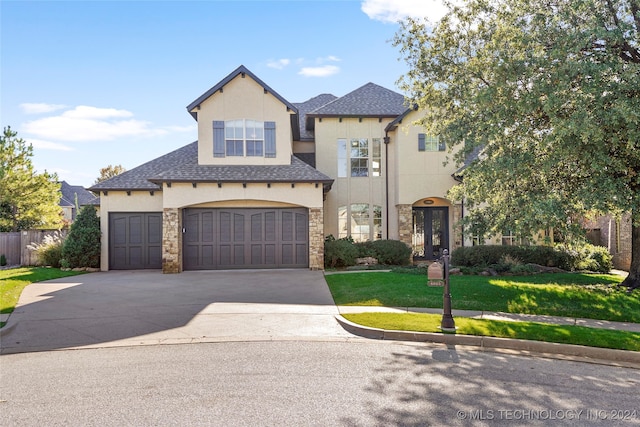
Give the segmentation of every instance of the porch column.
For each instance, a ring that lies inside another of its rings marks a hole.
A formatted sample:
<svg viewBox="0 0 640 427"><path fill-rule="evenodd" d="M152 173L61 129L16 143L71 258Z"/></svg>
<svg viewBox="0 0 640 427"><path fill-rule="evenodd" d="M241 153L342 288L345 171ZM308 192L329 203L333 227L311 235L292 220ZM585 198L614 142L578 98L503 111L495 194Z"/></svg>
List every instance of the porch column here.
<svg viewBox="0 0 640 427"><path fill-rule="evenodd" d="M309 208L309 268L312 270L324 270L324 245L323 208Z"/></svg>
<svg viewBox="0 0 640 427"><path fill-rule="evenodd" d="M412 236L413 220L412 205L404 204L400 204L396 206L398 214L398 232L399 240L406 244L408 247L412 247Z"/></svg>
<svg viewBox="0 0 640 427"><path fill-rule="evenodd" d="M182 244L181 215L181 211L176 208L165 208L163 211L163 246L162 269L163 273L180 273L182 270L182 258L181 254Z"/></svg>

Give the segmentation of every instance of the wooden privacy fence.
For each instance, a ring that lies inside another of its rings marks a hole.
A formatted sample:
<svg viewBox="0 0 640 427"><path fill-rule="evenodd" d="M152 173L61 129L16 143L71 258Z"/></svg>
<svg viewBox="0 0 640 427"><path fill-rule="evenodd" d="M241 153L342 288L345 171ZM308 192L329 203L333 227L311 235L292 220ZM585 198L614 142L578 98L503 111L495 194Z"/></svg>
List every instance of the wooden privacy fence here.
<svg viewBox="0 0 640 427"><path fill-rule="evenodd" d="M0 255L4 254L8 265L22 265L26 266L37 265L37 256L34 251L28 248L29 245L41 243L47 235L51 235L58 231L52 230L25 230L18 232L0 232ZM63 236L67 234L66 230L61 231Z"/></svg>

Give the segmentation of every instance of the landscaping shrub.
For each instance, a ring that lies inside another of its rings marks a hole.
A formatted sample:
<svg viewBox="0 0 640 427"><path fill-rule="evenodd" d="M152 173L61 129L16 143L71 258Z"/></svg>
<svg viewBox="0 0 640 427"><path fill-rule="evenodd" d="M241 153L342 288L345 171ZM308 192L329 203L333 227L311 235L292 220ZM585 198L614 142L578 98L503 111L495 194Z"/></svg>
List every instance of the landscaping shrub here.
<svg viewBox="0 0 640 427"><path fill-rule="evenodd" d="M56 268L61 267L62 249L64 242L64 237L61 232L56 231L51 234L45 235L41 243L32 243L26 247L29 249L35 251L37 258L37 265L50 266Z"/></svg>
<svg viewBox="0 0 640 427"><path fill-rule="evenodd" d="M613 267L612 256L605 247L585 243L580 245L557 245L556 248L566 253L568 258L568 270L583 270L606 273L610 271Z"/></svg>
<svg viewBox="0 0 640 427"><path fill-rule="evenodd" d="M0 257L0 266L6 266L7 264L6 256L3 254L1 254Z"/></svg>
<svg viewBox="0 0 640 427"><path fill-rule="evenodd" d="M372 250L374 254L370 255L378 259L378 264L393 265L408 265L410 262L411 249L403 242L396 240L377 240L372 242L367 242Z"/></svg>
<svg viewBox="0 0 640 427"><path fill-rule="evenodd" d="M523 264L536 264L548 267L556 267L567 271L586 270L597 272L608 272L612 267L612 258L606 248L584 243L585 244L546 246L517 246L483 245L457 248L452 252L451 264L463 268L491 268L498 272L522 272L532 269Z"/></svg>
<svg viewBox="0 0 640 427"><path fill-rule="evenodd" d="M95 268L99 267L100 261L100 221L98 217L94 206L89 205L82 208L71 227L62 249L62 258L61 263L66 267L74 268L77 267L91 267Z"/></svg>
<svg viewBox="0 0 640 427"><path fill-rule="evenodd" d="M325 267L345 267L354 265L356 262L356 258L372 257L377 259L379 264L388 265L406 265L410 263L411 249L405 244L396 240L380 240L354 243L351 237L336 239L332 235L325 237Z"/></svg>
<svg viewBox="0 0 640 427"><path fill-rule="evenodd" d="M336 239L329 235L325 240L324 249L325 263L325 267L329 267L333 268L350 266L355 264L355 260L359 256L358 251L351 238Z"/></svg>

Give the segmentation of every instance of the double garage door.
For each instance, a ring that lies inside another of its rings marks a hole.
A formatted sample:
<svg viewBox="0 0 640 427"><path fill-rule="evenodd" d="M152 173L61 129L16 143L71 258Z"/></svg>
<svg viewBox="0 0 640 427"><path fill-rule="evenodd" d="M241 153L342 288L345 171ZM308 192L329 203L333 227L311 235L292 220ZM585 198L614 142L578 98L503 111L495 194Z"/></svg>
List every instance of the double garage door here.
<svg viewBox="0 0 640 427"><path fill-rule="evenodd" d="M266 268L287 268L308 267L308 210L303 208L279 209L248 209L186 209L183 213L184 232L183 237L183 265L185 270L202 269Z"/></svg>
<svg viewBox="0 0 640 427"><path fill-rule="evenodd" d="M185 270L208 269L261 268L308 268L309 251L308 244L308 210L303 208L273 209L198 209L183 210L183 266ZM128 213L111 213L109 219L109 258L110 269L158 269L162 267L162 213Z"/></svg>

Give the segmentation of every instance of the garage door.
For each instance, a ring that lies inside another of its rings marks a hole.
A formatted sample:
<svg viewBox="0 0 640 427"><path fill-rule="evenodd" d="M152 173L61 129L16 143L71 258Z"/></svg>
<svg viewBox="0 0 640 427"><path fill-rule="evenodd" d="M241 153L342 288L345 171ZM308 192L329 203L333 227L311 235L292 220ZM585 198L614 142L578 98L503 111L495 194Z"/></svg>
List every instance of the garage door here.
<svg viewBox="0 0 640 427"><path fill-rule="evenodd" d="M266 268L299 268L308 267L308 210L303 208L279 209L248 209L186 209L183 213L184 232L183 237L183 265L186 270L203 269Z"/></svg>
<svg viewBox="0 0 640 427"><path fill-rule="evenodd" d="M158 269L162 267L162 213L109 213L109 269Z"/></svg>

